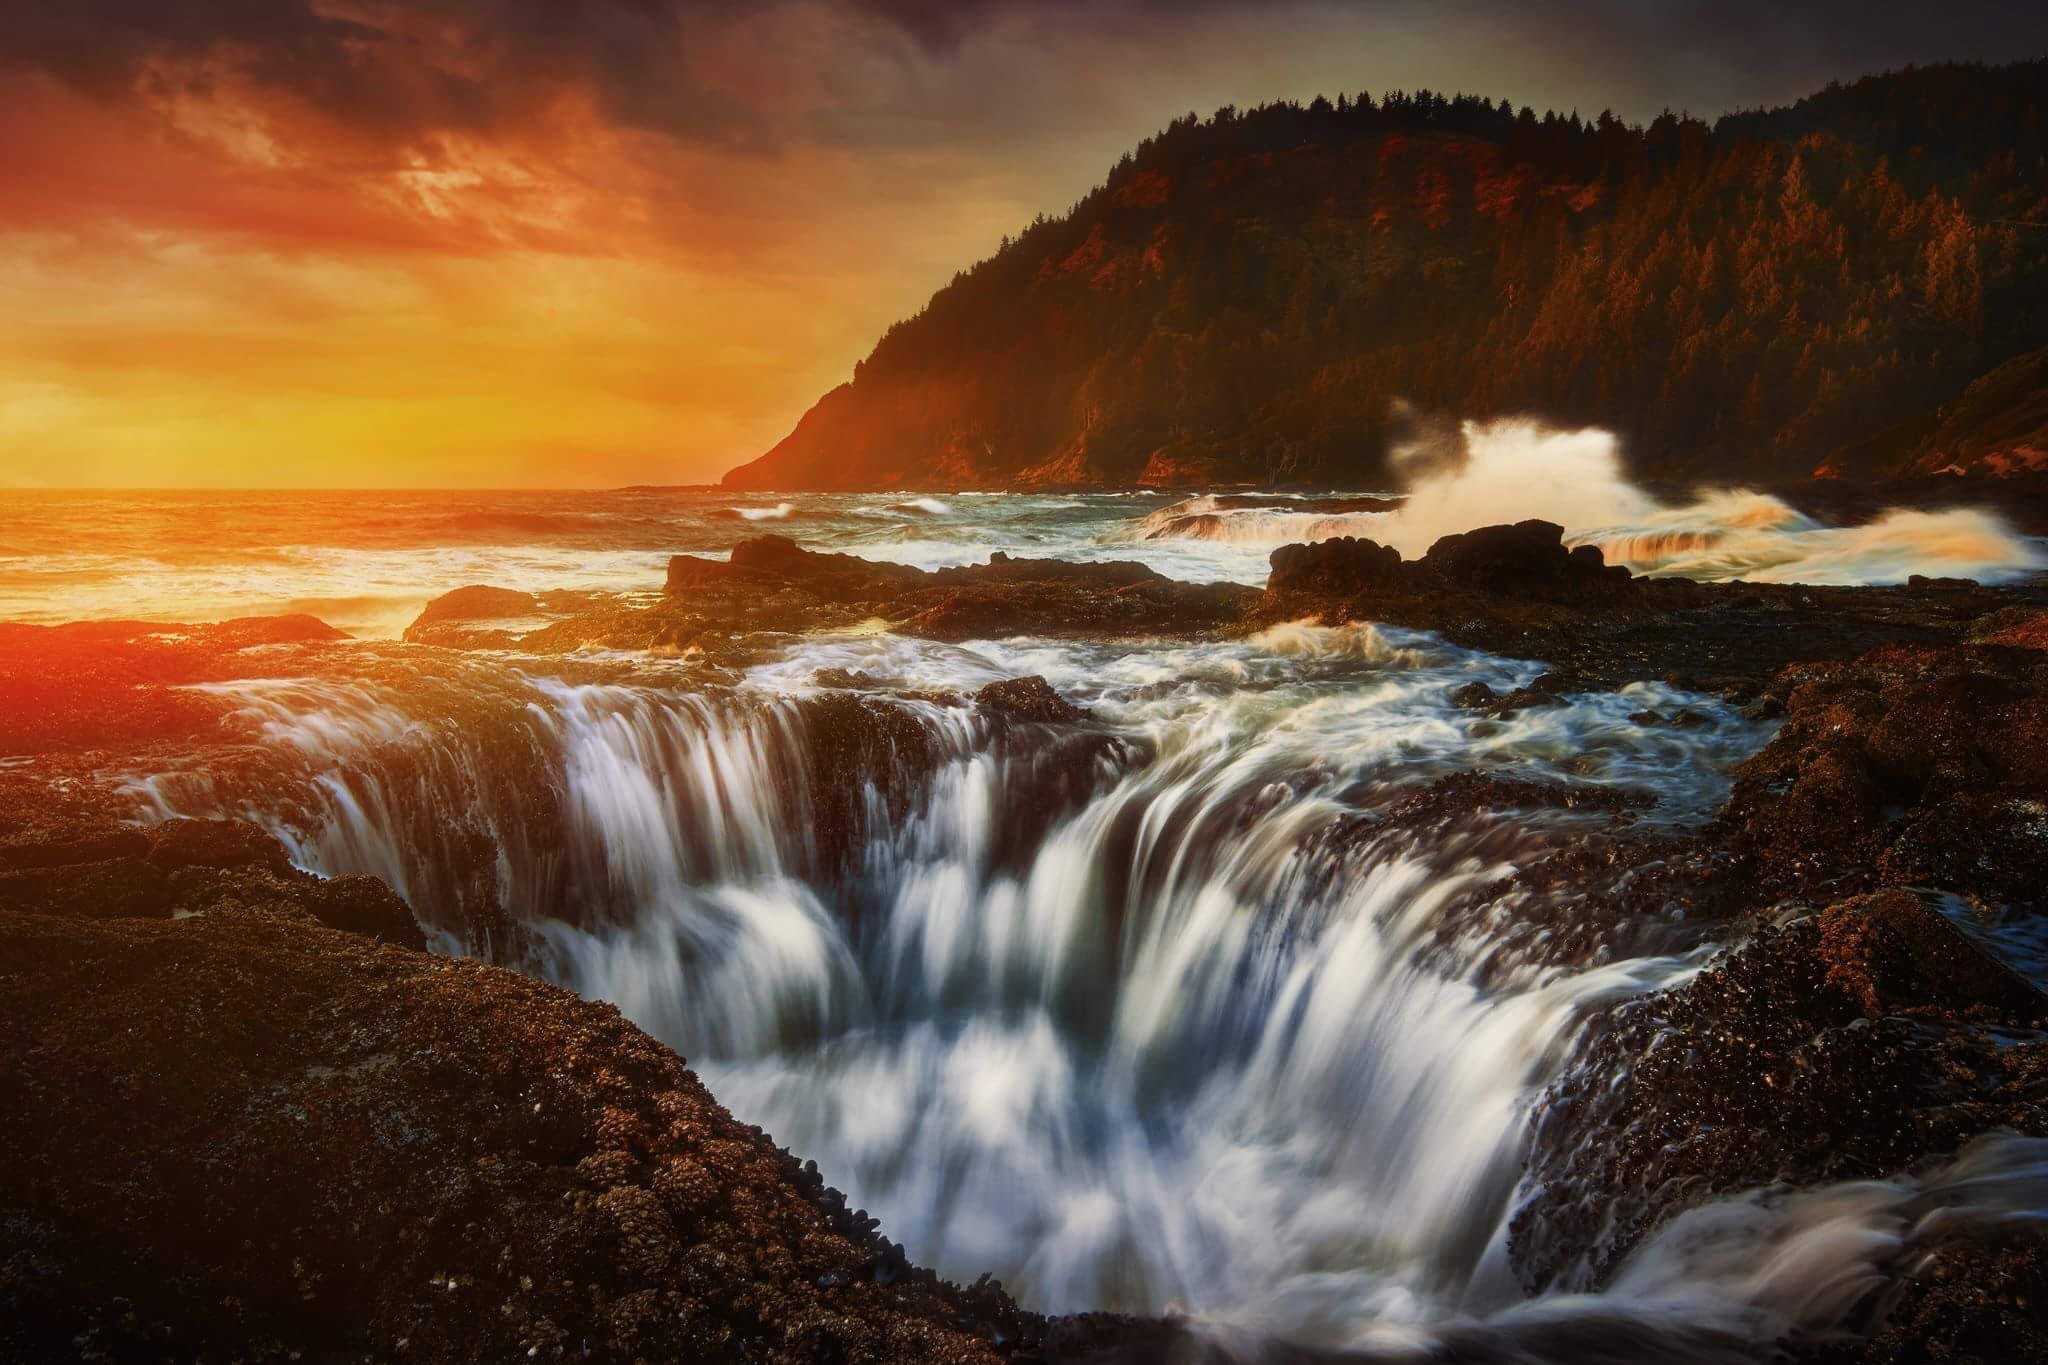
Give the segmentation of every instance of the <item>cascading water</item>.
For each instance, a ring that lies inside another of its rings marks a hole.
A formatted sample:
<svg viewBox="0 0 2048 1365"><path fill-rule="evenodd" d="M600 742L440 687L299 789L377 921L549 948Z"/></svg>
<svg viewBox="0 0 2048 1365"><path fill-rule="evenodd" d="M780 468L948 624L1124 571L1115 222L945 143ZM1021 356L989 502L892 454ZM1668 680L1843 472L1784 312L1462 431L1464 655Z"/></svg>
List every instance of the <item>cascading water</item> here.
<svg viewBox="0 0 2048 1365"><path fill-rule="evenodd" d="M991 1269L1035 1308L1189 1308L1237 1355L1265 1351L1246 1333L1399 1352L1449 1344L1474 1360L1712 1358L1837 1315L1832 1291L1797 1301L1756 1284L1754 1259L1773 1255L1791 1286L1868 1282L1915 1242L1926 1192L1948 1177L1787 1201L1734 1201L1641 1243L1603 1295L1524 1301L1504 1263L1532 1097L1569 1062L1600 1002L1681 979L1714 947L1678 898L1579 884L1604 864L1589 855L1560 877L1524 877L1558 850L1595 851L1619 818L1640 830L1702 818L1764 733L1717 704L1649 684L1498 717L1451 706L1447 693L1471 680L1508 693L1542 671L1404 632L1283 625L1240 642L1116 649L1015 640L948 648L881 635L804 639L736 684L705 685L672 659L584 655L568 660L370 644L261 657L279 676L201 685L236 708L239 739L128 776L138 819L231 814L271 828L308 870L379 875L407 896L441 951L475 953L605 999L690 1056L724 1102L820 1164L921 1261L967 1278ZM1180 581L1264 582L1274 545L1359 534L1419 555L1441 534L1538 515L1640 572L1824 582L1895 581L1916 573L2008 578L2048 565L2048 546L1975 509L1891 512L1860 526L1828 526L1765 494L1721 490L1668 506L1627 484L1612 436L1497 421L1410 467L1406 501L1350 494L842 494L769 499L677 490L526 494L209 495L205 517L174 495L61 495L0 509L0 607L44 621L148 611L165 620L304 609L371 635L397 635L432 595L464 583L651 596L666 554L725 555L740 536L796 532L809 547L934 568L1014 556L1138 560ZM1430 782L1472 772L1654 796L1647 811L1612 802L1489 812L1490 794L1431 805ZM982 685L1034 673L1091 713L1082 724L1031 724L965 698ZM1957 1198L2002 1208L2039 1151L2006 1143ZM1701 726L1636 725L1642 710L1707 719Z"/></svg>
<svg viewBox="0 0 2048 1365"><path fill-rule="evenodd" d="M1445 694L1472 678L1509 691L1539 670L1389 630L1285 626L1246 642L1137 652L1020 642L944 648L880 636L806 643L719 695L595 665L574 679L473 661L418 662L362 650L357 675L208 684L238 704L251 741L236 764L138 776L132 790L153 817L230 812L264 823L316 872L373 872L404 888L451 946L465 940L465 917L519 928L482 949L606 1000L688 1054L728 1106L821 1159L920 1258L958 1276L991 1269L1040 1309L1184 1307L1308 1339L1341 1342L1389 1321L1424 1324L1517 1302L1498 1248L1518 1174L1525 1103L1562 1061L1586 1005L1669 981L1696 962L1698 933L1669 932L1665 955L1607 951L1563 961L1512 929L1525 901L1502 878L1580 818L1456 819L1421 830L1377 818L1428 780L1477 765L1516 776L1654 788L1658 819L1693 819L1719 798L1722 767L1759 742L1759 732L1717 704L1645 686L1497 719L1453 708ZM1033 672L1093 712L1080 726L1021 725L947 696ZM1653 706L1702 709L1715 723L1690 732L1638 727L1627 714ZM816 686L826 667L861 678L866 695Z"/></svg>
<svg viewBox="0 0 2048 1365"><path fill-rule="evenodd" d="M130 787L146 816L237 814L266 825L313 871L377 873L405 891L451 949L465 944L620 1007L688 1056L728 1107L821 1163L919 1259L957 1277L989 1270L1041 1310L1184 1308L1217 1325L1219 1349L1256 1356L1263 1338L1402 1351L1419 1339L1523 1343L1499 1358L1586 1358L1539 1345L1597 1320L1613 1339L1726 1346L1805 1318L1766 1295L1733 1246L1799 1236L1783 1208L1728 1214L1690 1243L1646 1243L1607 1296L1523 1303L1503 1252L1531 1097L1564 1063L1590 1006L1680 979L1705 958L1704 927L1652 915L1561 951L1514 869L1601 820L1567 811L1407 820L1395 815L1428 781L1464 770L1654 793L1650 824L1699 818L1764 732L1715 702L1647 684L1496 718L1455 708L1446 694L1468 680L1510 691L1541 671L1402 632L1288 626L1242 642L1130 650L1024 641L941 647L884 635L805 641L723 692L683 687L645 663L588 661L567 672L367 646L345 675L207 684L238 704L249 744L198 767L135 775ZM962 700L972 688L1039 673L1091 715L1073 726L1024 723ZM1868 1231L1825 1241L1814 1275L1871 1275ZM1890 1228L1909 1193L1796 1216ZM1712 723L1689 729L1635 725L1631 712L1691 708Z"/></svg>

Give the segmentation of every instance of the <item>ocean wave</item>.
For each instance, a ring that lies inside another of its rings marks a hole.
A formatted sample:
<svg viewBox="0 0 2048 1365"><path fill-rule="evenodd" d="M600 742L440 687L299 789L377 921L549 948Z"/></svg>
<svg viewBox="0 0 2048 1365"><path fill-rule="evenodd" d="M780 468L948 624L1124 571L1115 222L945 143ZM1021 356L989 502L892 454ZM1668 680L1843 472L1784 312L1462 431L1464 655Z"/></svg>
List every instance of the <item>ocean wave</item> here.
<svg viewBox="0 0 2048 1365"><path fill-rule="evenodd" d="M752 522L787 520L798 514L795 504L785 501L770 507L735 507L723 509L713 515L723 519L736 519Z"/></svg>
<svg viewBox="0 0 2048 1365"><path fill-rule="evenodd" d="M1200 495L1157 509L1108 537L1112 543L1137 543L1160 540L1189 540L1257 547L1316 542L1346 536L1371 536L1390 514L1384 511L1356 511L1331 514L1260 505L1237 505L1217 495Z"/></svg>
<svg viewBox="0 0 2048 1365"><path fill-rule="evenodd" d="M1329 514L1247 502L1242 495L1192 497L1156 510L1109 534L1110 542L1186 541L1266 548L1357 535L1419 557L1440 537L1488 525L1540 518L1564 526L1568 544L1596 546L1608 561L1647 575L1828 585L1891 584L1916 575L1966 577L1996 583L2048 568L2042 542L2021 534L1989 508L1889 509L1859 526L1828 525L1768 493L1742 488L1703 489L1684 505L1664 504L1626 479L1615 436L1599 429L1567 431L1517 419L1464 425L1462 462L1418 480L1398 507Z"/></svg>

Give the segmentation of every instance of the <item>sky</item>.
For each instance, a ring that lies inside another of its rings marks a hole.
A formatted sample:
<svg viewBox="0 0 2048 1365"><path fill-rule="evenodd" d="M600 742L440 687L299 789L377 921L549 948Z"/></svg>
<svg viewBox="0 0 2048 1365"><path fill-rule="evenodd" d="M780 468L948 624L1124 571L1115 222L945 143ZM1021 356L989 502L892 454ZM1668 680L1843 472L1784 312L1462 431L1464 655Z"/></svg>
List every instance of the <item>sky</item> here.
<svg viewBox="0 0 2048 1365"><path fill-rule="evenodd" d="M599 486L706 481L771 446L900 317L1038 213L1064 212L1128 149L1181 113L1329 93L1427 87L1641 120L1667 107L1703 114L1794 99L1834 78L1945 58L2015 59L2048 53L2048 5L1878 0L1591 0L1552 6L1496 0L463 0L23 0L0 9L0 485L33 486Z"/></svg>

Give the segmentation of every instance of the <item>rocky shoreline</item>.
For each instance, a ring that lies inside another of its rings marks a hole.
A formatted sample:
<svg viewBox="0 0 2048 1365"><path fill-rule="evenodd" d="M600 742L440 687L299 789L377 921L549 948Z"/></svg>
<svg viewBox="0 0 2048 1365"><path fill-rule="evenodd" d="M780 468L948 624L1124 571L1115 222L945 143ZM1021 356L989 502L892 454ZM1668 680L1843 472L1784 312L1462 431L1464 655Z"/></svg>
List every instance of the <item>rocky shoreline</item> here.
<svg viewBox="0 0 2048 1365"><path fill-rule="evenodd" d="M1213 1341L1185 1325L1099 1316L1047 1320L1019 1309L996 1284L949 1285L918 1269L809 1164L727 1115L674 1054L601 1005L494 966L422 952L433 916L372 877L320 879L298 871L268 834L236 821L139 827L103 775L121 758L221 744L231 703L201 687L344 646L310 617L203 625L0 626L0 876L0 1189L0 1351L25 1358L250 1359L1152 1360L1221 1358ZM774 535L742 542L728 562L677 556L659 598L467 588L437 601L407 633L416 646L550 656L575 669L596 651L652 652L717 688L799 632L877 627L925 638L1228 639L1296 620L1397 624L1552 668L1521 693L1461 695L1459 705L1504 714L1643 679L1673 679L1784 721L1709 827L1672 834L1617 823L1514 874L1576 896L1550 950L1570 958L1652 929L1672 902L1728 925L1733 948L1685 986L1614 1005L1542 1100L1529 1158L1538 1192L1517 1212L1510 1252L1528 1288L1596 1288L1644 1234L1718 1194L1908 1171L1999 1129L2048 1136L2048 1000L1992 945L2048 910L2048 584L1989 588L1953 580L1838 590L1637 579L1563 546L1557 526L1527 522L1445 538L1417 561L1361 540L1279 550L1266 589L1176 583L1137 565L1014 560L935 573L810 552ZM2016 1225L1901 1267L1855 1311L1856 1340L1787 1342L1792 1357L1827 1362L2048 1359L2048 1241ZM1474 811L1574 806L1585 793L1472 777L1440 782L1338 838L1456 820ZM1040 680L1018 679L936 702L1099 745L1082 713ZM848 691L830 728L850 772L904 747L852 678L819 678Z"/></svg>

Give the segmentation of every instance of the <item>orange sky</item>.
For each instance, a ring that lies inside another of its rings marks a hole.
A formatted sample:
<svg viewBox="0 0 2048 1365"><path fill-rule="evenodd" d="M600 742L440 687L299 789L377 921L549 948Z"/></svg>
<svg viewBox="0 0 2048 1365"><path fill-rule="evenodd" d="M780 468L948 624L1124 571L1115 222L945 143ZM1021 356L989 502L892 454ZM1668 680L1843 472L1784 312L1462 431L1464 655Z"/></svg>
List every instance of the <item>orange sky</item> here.
<svg viewBox="0 0 2048 1365"><path fill-rule="evenodd" d="M1140 0L487 0L69 0L0 16L0 483L23 485L440 486L598 485L706 480L771 445L899 317L1038 211L1057 212L1097 181L1118 153L1181 111L1315 93L1429 84L1641 117L1669 102L1703 109L1784 97L1887 57L1781 29L1735 34L1712 7L1597 0L1541 25L1504 0L1157 4ZM1964 4L1944 18L1949 43L1984 45L2015 20L2005 6ZM1854 32L1940 57L1877 4Z"/></svg>

